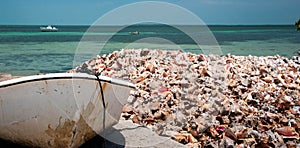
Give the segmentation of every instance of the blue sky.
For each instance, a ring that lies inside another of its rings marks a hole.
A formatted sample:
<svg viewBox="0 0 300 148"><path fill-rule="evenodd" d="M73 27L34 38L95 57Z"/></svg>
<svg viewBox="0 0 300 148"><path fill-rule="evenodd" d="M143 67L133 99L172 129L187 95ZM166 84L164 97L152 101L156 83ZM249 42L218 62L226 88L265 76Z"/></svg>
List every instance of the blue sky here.
<svg viewBox="0 0 300 148"><path fill-rule="evenodd" d="M0 24L37 25L51 24L62 25L90 25L100 17L106 13L118 7L128 4L141 1L133 0L106 0L108 1L100 0L1 0L0 11ZM224 24L228 25L253 24L294 24L294 22L300 18L300 0L163 0L163 2L167 2L178 5L190 11L199 17L207 24Z"/></svg>

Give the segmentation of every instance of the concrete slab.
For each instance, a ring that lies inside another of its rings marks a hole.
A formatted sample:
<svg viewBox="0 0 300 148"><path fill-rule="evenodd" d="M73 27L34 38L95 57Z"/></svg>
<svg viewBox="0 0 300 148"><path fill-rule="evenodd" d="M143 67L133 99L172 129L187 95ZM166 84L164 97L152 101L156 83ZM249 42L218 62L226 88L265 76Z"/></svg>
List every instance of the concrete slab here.
<svg viewBox="0 0 300 148"><path fill-rule="evenodd" d="M108 140L108 141L113 142L119 145L123 145L128 148L139 147L149 147L153 148L157 147L186 147L186 146L175 141L168 137L165 137L157 135L157 134L146 127L141 126L137 124L135 124L130 121L119 120L121 121L116 125L104 131L101 135L103 137Z"/></svg>

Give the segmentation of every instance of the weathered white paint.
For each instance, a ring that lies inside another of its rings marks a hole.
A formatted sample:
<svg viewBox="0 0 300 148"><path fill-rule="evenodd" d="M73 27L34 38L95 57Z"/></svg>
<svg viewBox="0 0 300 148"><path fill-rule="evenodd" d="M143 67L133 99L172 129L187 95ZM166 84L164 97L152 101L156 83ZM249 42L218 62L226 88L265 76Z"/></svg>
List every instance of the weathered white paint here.
<svg viewBox="0 0 300 148"><path fill-rule="evenodd" d="M57 74L38 75L19 78L6 81L0 83L0 138L14 142L31 146L46 147L78 147L97 133L100 133L104 128L109 127L117 123L121 114L123 104L129 95L129 90L135 87L133 84L124 81L116 80L107 77L99 76L103 89L106 107L104 112L102 100L98 82L95 76L86 74L56 73Z"/></svg>

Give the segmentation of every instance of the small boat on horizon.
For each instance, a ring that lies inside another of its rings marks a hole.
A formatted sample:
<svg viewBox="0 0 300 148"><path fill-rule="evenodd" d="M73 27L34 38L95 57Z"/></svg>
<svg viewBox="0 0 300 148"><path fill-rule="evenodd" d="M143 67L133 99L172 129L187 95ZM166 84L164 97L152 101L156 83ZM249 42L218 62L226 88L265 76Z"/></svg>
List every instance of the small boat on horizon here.
<svg viewBox="0 0 300 148"><path fill-rule="evenodd" d="M131 36L132 35L139 35L139 32L137 31L133 31L135 32L129 32Z"/></svg>
<svg viewBox="0 0 300 148"><path fill-rule="evenodd" d="M40 27L40 30L43 32L57 32L58 30L59 29L50 25L46 26L48 27Z"/></svg>

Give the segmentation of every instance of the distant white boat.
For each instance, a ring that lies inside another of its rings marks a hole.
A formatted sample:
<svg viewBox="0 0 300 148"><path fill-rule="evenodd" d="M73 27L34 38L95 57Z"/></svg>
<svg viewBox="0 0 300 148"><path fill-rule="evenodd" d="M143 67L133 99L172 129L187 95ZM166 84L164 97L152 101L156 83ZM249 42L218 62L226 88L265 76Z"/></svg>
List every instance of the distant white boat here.
<svg viewBox="0 0 300 148"><path fill-rule="evenodd" d="M53 27L50 25L46 26L48 27L40 27L40 30L43 32L54 32L58 31L58 28L54 27Z"/></svg>
<svg viewBox="0 0 300 148"><path fill-rule="evenodd" d="M129 32L130 35L139 35L139 32L137 31L133 31L135 32Z"/></svg>

